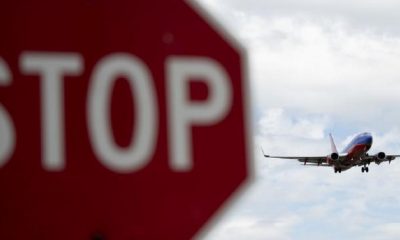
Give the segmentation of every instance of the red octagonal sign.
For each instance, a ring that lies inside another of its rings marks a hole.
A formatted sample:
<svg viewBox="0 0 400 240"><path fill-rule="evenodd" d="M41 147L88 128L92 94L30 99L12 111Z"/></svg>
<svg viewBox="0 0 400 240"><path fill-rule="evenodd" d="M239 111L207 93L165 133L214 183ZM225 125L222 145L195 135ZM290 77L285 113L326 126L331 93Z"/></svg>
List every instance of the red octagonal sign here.
<svg viewBox="0 0 400 240"><path fill-rule="evenodd" d="M142 1L74 0L61 2L45 0L41 1L7 1L0 4L0 239L188 239L200 233L205 224L250 177L250 154L247 96L244 58L242 49L194 3L175 0L163 1Z"/></svg>

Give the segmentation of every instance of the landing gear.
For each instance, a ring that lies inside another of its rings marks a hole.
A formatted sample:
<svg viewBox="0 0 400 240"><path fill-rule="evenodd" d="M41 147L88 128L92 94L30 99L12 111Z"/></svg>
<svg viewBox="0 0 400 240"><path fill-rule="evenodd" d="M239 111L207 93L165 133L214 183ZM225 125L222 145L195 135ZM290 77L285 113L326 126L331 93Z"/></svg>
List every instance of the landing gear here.
<svg viewBox="0 0 400 240"><path fill-rule="evenodd" d="M364 172L364 171L367 172L369 171L369 168L365 166L361 168L361 171Z"/></svg>
<svg viewBox="0 0 400 240"><path fill-rule="evenodd" d="M334 168L334 172L337 173L337 172L341 173L341 169L339 168Z"/></svg>

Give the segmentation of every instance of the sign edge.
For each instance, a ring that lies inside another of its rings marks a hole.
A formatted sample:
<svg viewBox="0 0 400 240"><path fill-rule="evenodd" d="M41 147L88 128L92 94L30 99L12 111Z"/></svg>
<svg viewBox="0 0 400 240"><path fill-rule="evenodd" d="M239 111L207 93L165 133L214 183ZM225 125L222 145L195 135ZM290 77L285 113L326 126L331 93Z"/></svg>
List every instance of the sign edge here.
<svg viewBox="0 0 400 240"><path fill-rule="evenodd" d="M234 49L238 51L241 58L242 76L242 94L243 98L242 101L244 108L244 126L246 141L246 153L248 162L247 177L229 197L217 211L212 214L211 218L207 220L205 224L197 231L193 237L193 239L206 239L206 238L213 228L214 229L231 208L236 204L253 183L255 178L255 169L253 147L254 146L253 139L253 123L251 107L251 102L252 102L250 93L251 87L249 73L249 68L248 53L245 47L221 24L201 4L198 0L185 0L185 2L213 28L222 36L224 40L228 42Z"/></svg>

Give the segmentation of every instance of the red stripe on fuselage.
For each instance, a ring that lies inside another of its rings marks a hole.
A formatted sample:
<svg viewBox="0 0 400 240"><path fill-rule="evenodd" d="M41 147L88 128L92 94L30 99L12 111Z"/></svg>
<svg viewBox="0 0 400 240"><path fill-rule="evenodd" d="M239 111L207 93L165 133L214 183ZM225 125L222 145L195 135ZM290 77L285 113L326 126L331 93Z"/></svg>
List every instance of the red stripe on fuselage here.
<svg viewBox="0 0 400 240"><path fill-rule="evenodd" d="M352 147L351 147L347 153L347 156L345 162L359 161L361 156L365 155L368 150L370 146L367 144L357 144Z"/></svg>

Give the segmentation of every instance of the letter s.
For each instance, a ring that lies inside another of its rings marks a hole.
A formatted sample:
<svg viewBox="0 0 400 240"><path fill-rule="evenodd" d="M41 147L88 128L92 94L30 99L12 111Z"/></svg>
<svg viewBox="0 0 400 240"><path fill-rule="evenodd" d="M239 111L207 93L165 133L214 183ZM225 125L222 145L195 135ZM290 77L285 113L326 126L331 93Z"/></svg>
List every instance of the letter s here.
<svg viewBox="0 0 400 240"><path fill-rule="evenodd" d="M15 146L15 131L13 122L7 110L0 103L0 168L4 166L10 159L14 150ZM6 86L11 84L11 78L12 80L11 74L7 65L4 60L0 56L0 86Z"/></svg>

